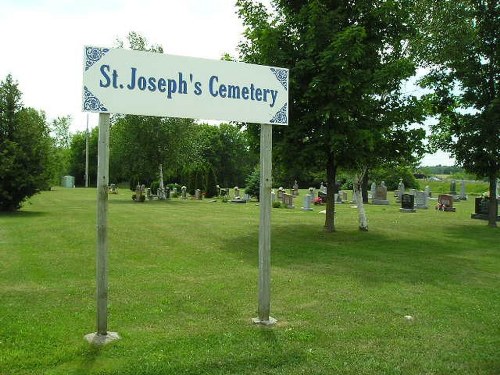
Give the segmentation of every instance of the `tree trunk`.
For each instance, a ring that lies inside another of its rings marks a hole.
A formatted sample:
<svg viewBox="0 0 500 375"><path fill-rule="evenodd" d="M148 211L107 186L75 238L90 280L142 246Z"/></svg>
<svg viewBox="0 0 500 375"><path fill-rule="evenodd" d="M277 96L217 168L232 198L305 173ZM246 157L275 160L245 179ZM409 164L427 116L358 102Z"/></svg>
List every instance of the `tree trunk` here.
<svg viewBox="0 0 500 375"><path fill-rule="evenodd" d="M363 176L362 183L362 198L363 203L368 203L368 170L367 168Z"/></svg>
<svg viewBox="0 0 500 375"><path fill-rule="evenodd" d="M333 153L330 151L328 155L327 162L327 203L326 207L325 230L327 232L334 232L335 230L334 213L335 215L335 201L334 197L336 168Z"/></svg>
<svg viewBox="0 0 500 375"><path fill-rule="evenodd" d="M368 231L368 223L366 213L364 208L364 204L362 194L362 189L364 177L366 173L366 169L364 169L360 174L356 173L354 178L353 185L353 191L355 204L357 205L359 222L359 230L364 231Z"/></svg>
<svg viewBox="0 0 500 375"><path fill-rule="evenodd" d="M496 177L494 174L489 176L489 194L490 198L489 201L488 222L488 226L493 227L497 227L496 219L497 215L497 203L496 192L497 186L496 188L497 180L496 182Z"/></svg>

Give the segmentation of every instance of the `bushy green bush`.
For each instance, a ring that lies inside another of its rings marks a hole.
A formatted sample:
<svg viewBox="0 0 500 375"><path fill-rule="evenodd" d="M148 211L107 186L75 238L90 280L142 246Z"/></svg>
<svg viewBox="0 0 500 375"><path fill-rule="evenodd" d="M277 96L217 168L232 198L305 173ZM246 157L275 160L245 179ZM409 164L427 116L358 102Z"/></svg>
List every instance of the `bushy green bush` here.
<svg viewBox="0 0 500 375"><path fill-rule="evenodd" d="M157 180L153 181L152 181L150 186L151 192L152 194L156 195L159 187L160 185L159 181L155 181Z"/></svg>
<svg viewBox="0 0 500 375"><path fill-rule="evenodd" d="M247 177L245 184L246 184L245 193L249 195L258 199L259 199L260 190L260 172L258 168L255 168L253 172Z"/></svg>

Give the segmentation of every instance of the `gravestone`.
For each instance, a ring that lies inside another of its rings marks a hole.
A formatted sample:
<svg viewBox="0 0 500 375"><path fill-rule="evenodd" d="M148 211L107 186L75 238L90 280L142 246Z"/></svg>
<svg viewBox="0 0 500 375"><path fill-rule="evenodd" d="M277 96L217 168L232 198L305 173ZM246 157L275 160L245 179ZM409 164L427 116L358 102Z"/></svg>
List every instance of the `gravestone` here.
<svg viewBox="0 0 500 375"><path fill-rule="evenodd" d="M373 199L375 198L376 186L375 182L372 182L370 192L371 195L370 198Z"/></svg>
<svg viewBox="0 0 500 375"><path fill-rule="evenodd" d="M339 192L339 194L341 197L342 202L345 203L347 202L347 192L342 190L342 191Z"/></svg>
<svg viewBox="0 0 500 375"><path fill-rule="evenodd" d="M327 188L328 187L324 186L323 182L321 182L319 190L324 194L326 195L327 193Z"/></svg>
<svg viewBox="0 0 500 375"><path fill-rule="evenodd" d="M136 202L144 202L146 198L145 194L145 185L139 185L139 183L136 187L135 192L132 196L132 199Z"/></svg>
<svg viewBox="0 0 500 375"><path fill-rule="evenodd" d="M237 186L235 187L234 188L234 197L235 199L240 198L240 190L238 186Z"/></svg>
<svg viewBox="0 0 500 375"><path fill-rule="evenodd" d="M299 187L296 179L293 186L292 195L294 196L298 196L299 194Z"/></svg>
<svg viewBox="0 0 500 375"><path fill-rule="evenodd" d="M460 200L467 200L466 189L466 185L465 180L462 180L461 183L461 191L459 197Z"/></svg>
<svg viewBox="0 0 500 375"><path fill-rule="evenodd" d="M293 203L293 195L289 194L288 194L284 192L283 195L282 201L286 208L293 208L295 207Z"/></svg>
<svg viewBox="0 0 500 375"><path fill-rule="evenodd" d="M471 214L471 218L475 219L488 220L489 214L489 198L485 197L476 197L475 200L475 213ZM500 199L497 199L496 212L496 221L500 221L499 211Z"/></svg>
<svg viewBox="0 0 500 375"><path fill-rule="evenodd" d="M118 194L118 186L117 188L116 184L110 184L109 191L110 194Z"/></svg>
<svg viewBox="0 0 500 375"><path fill-rule="evenodd" d="M405 193L405 186L402 179L400 179L398 184L397 197L397 202L401 202L401 198L404 193Z"/></svg>
<svg viewBox="0 0 500 375"><path fill-rule="evenodd" d="M425 191L417 191L415 195L415 207L418 209L428 209L428 197Z"/></svg>
<svg viewBox="0 0 500 375"><path fill-rule="evenodd" d="M457 195L456 188L456 182L455 180L451 180L450 185L450 195L455 196Z"/></svg>
<svg viewBox="0 0 500 375"><path fill-rule="evenodd" d="M186 186L182 186L181 189L181 199L187 199L187 188Z"/></svg>
<svg viewBox="0 0 500 375"><path fill-rule="evenodd" d="M415 196L416 194L416 189L410 189L409 192L409 194Z"/></svg>
<svg viewBox="0 0 500 375"><path fill-rule="evenodd" d="M372 201L372 204L377 205L387 205L390 203L387 199L387 188L383 180L380 185L376 187L374 197Z"/></svg>
<svg viewBox="0 0 500 375"><path fill-rule="evenodd" d="M152 189L148 187L147 189L146 187L146 196L148 200L152 200L154 196L153 195L151 190Z"/></svg>
<svg viewBox="0 0 500 375"><path fill-rule="evenodd" d="M276 194L274 190L274 188L271 192L271 201L273 204L276 200Z"/></svg>
<svg viewBox="0 0 500 375"><path fill-rule="evenodd" d="M302 208L302 210L307 211L312 211L313 209L312 207L311 209L311 204L313 196L314 195L308 194L304 196L304 205Z"/></svg>
<svg viewBox="0 0 500 375"><path fill-rule="evenodd" d="M437 210L451 212L455 212L456 210L457 209L453 207L454 198L452 195L446 194L442 194L438 196L438 203L436 207Z"/></svg>
<svg viewBox="0 0 500 375"><path fill-rule="evenodd" d="M167 186L164 191L164 195L165 195L164 199L170 199L171 195L171 191L170 187Z"/></svg>
<svg viewBox="0 0 500 375"><path fill-rule="evenodd" d="M410 194L402 194L401 199L401 205L400 212L411 213L416 212L415 207L415 196Z"/></svg>
<svg viewBox="0 0 500 375"><path fill-rule="evenodd" d="M334 195L335 203L340 204L344 203L342 202L342 198L340 193L335 193Z"/></svg>
<svg viewBox="0 0 500 375"><path fill-rule="evenodd" d="M315 196L314 187L309 187L309 194L313 197Z"/></svg>
<svg viewBox="0 0 500 375"><path fill-rule="evenodd" d="M162 200L166 199L166 196L165 191L161 186L157 188L157 195L158 199Z"/></svg>
<svg viewBox="0 0 500 375"><path fill-rule="evenodd" d="M282 201L283 200L283 196L285 193L285 191L283 187L279 187L278 190L278 196L277 194L278 200Z"/></svg>
<svg viewBox="0 0 500 375"><path fill-rule="evenodd" d="M202 200L202 196L201 191L200 189L196 189L195 192L195 200Z"/></svg>

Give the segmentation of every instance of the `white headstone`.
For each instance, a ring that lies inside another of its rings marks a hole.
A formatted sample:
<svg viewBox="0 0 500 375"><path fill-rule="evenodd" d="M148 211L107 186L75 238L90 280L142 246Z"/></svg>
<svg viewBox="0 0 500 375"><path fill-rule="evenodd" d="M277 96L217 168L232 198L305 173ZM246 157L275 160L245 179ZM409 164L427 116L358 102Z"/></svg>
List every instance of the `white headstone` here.
<svg viewBox="0 0 500 375"><path fill-rule="evenodd" d="M311 203L313 196L309 194L306 194L304 198L304 205L302 209L305 211L312 211L313 209L311 207Z"/></svg>

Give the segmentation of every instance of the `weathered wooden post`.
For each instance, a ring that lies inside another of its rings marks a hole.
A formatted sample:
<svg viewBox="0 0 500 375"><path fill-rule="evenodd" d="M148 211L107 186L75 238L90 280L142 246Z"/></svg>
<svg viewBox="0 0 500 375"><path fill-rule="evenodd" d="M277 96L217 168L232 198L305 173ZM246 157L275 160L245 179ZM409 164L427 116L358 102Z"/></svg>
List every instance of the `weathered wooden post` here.
<svg viewBox="0 0 500 375"><path fill-rule="evenodd" d="M260 186L259 201L260 213L259 236L259 280L258 317L253 319L254 323L269 325L276 323L276 319L270 317L271 267L270 255L271 251L271 200L272 178L272 125L268 124L261 124L260 145Z"/></svg>
<svg viewBox="0 0 500 375"><path fill-rule="evenodd" d="M96 288L97 310L97 332L86 335L85 338L91 343L98 345L102 345L120 338L116 332L108 332L107 327L108 282L108 233L107 226L108 204L109 161L109 137L110 113L99 113L99 120L98 159L97 193L97 235L96 258Z"/></svg>

